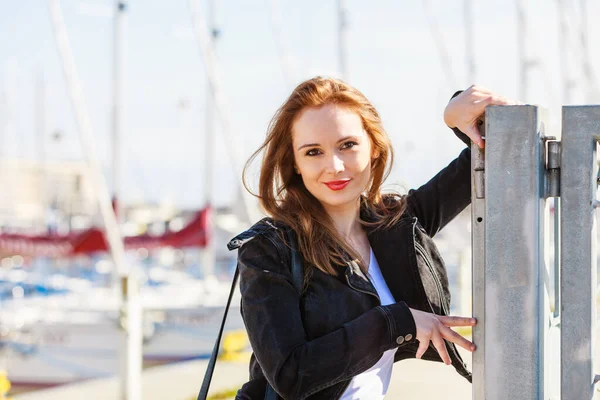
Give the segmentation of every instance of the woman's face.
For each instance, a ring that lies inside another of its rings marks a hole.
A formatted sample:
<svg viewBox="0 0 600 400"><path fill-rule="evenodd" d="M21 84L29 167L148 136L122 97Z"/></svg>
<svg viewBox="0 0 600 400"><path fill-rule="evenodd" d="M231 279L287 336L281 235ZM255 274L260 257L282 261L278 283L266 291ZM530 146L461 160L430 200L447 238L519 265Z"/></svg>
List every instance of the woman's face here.
<svg viewBox="0 0 600 400"><path fill-rule="evenodd" d="M357 113L331 103L318 108L308 108L303 111L292 126L292 136L295 165L302 178L304 184L307 189L324 207L328 211L342 210L349 207L354 209L361 194L366 188L370 179L372 148L370 137L363 128L361 119Z"/></svg>

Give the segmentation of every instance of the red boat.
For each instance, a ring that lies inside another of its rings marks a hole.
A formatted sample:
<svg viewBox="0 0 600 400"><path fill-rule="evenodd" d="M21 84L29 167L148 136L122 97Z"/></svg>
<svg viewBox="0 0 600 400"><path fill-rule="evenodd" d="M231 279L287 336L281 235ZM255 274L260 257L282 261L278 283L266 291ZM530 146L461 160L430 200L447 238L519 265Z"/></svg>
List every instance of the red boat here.
<svg viewBox="0 0 600 400"><path fill-rule="evenodd" d="M86 230L66 235L52 234L40 235L8 234L4 233L0 234L0 255L16 255L38 257L67 257L80 254L87 254L108 251L108 245L104 231L96 226ZM205 247L210 239L210 220L212 210L208 207L198 211L187 225L179 231L166 233L159 235L153 235L147 234L125 237L124 244L126 250L133 250L141 248L152 249L163 247L183 248L188 247Z"/></svg>

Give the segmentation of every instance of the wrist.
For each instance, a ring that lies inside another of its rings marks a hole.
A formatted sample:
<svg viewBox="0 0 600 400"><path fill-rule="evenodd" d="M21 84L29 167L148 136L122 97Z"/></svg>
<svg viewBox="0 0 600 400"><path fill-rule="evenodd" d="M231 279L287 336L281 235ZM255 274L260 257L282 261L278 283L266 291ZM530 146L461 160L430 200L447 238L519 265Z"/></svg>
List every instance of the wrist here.
<svg viewBox="0 0 600 400"><path fill-rule="evenodd" d="M444 113L444 121L447 126L451 129L456 128L456 124L452 120L450 116L446 115L446 113Z"/></svg>

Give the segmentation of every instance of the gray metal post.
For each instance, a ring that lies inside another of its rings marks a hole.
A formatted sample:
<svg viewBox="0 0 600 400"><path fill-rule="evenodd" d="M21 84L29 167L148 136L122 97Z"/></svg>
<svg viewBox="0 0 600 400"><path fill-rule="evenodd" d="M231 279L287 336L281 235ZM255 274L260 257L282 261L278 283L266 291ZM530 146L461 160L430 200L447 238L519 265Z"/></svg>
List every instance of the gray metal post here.
<svg viewBox="0 0 600 400"><path fill-rule="evenodd" d="M595 304L596 292L596 251L595 247L596 235L593 215L598 167L596 161L596 142L600 137L600 106L564 106L563 114L561 185L561 306L561 390L562 400L589 399L593 398L593 387L594 323L596 316Z"/></svg>
<svg viewBox="0 0 600 400"><path fill-rule="evenodd" d="M484 356L484 396L475 400L520 400L545 399L544 386L544 347L549 311L544 295L543 271L545 267L542 236L544 220L544 144L542 139L544 126L545 112L534 106L496 107L487 108L486 115L485 197L485 296L483 329L485 329Z"/></svg>
<svg viewBox="0 0 600 400"><path fill-rule="evenodd" d="M472 143L471 161L472 169L471 177L472 181L472 220L471 224L472 228L472 315L477 319L478 323L473 329L473 341L478 350L472 354L473 368L473 400L485 400L484 380L485 340L484 334L485 314L485 242L485 225L484 221L485 213L485 168L485 151ZM485 132L480 131L483 137Z"/></svg>

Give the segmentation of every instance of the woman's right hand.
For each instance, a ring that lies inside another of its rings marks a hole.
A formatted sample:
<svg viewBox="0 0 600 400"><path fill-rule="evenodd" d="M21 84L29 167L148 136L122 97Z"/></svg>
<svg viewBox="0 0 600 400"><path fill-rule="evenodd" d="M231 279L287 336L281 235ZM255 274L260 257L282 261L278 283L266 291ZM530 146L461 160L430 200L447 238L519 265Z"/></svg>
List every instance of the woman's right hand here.
<svg viewBox="0 0 600 400"><path fill-rule="evenodd" d="M451 128L455 127L465 134L475 143L482 149L485 143L480 134L478 128L478 120L485 112L485 108L489 105L517 105L523 103L498 95L483 87L473 85L452 99L445 108L444 115L444 122Z"/></svg>
<svg viewBox="0 0 600 400"><path fill-rule="evenodd" d="M477 323L474 318L451 316L441 316L409 308L413 316L415 322L417 333L416 337L420 343L416 354L416 358L421 358L429 346L431 341L445 364L450 365L451 361L444 342L444 339L454 343L472 352L476 349L474 344L450 328L460 326L473 326Z"/></svg>

